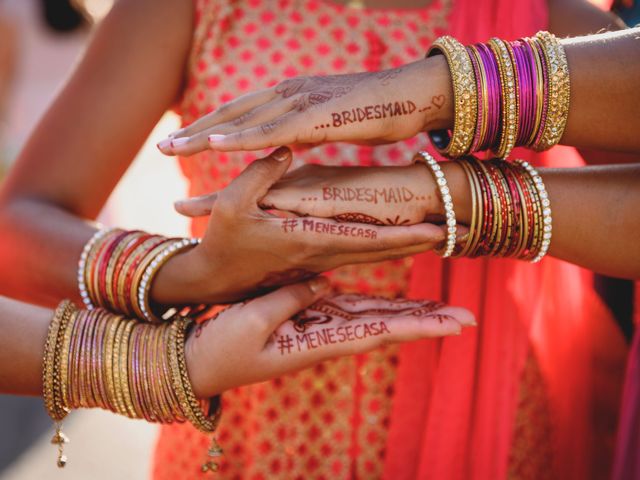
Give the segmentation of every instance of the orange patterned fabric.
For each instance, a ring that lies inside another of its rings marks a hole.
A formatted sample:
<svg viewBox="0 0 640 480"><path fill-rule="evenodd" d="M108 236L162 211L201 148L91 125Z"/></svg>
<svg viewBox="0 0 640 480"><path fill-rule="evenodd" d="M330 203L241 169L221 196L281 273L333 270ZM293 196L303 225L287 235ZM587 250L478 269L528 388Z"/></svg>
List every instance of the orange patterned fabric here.
<svg viewBox="0 0 640 480"><path fill-rule="evenodd" d="M436 37L444 33L450 8L450 0L435 0L429 7L415 11L355 10L318 0L299 1L283 0L198 0L187 88L179 107L185 125L243 93L268 87L285 78L305 74L330 74L382 69L401 65L419 58ZM336 360L282 379L225 393L223 419L217 435L225 451L220 478L381 478L384 453L394 383L397 347L390 347L361 356ZM188 425L163 427L155 456L154 479L192 478L197 475L206 451L207 438ZM415 151L428 145L425 137L378 148L332 144L296 153L294 166L310 163L337 165L404 165ZM411 263L410 259L371 265L342 268L332 273L333 284L341 290L389 296L406 295ZM179 161L189 184L189 194L194 196L221 189L243 170L259 153L222 153L204 152ZM193 234L202 235L206 226L206 218L193 223Z"/></svg>

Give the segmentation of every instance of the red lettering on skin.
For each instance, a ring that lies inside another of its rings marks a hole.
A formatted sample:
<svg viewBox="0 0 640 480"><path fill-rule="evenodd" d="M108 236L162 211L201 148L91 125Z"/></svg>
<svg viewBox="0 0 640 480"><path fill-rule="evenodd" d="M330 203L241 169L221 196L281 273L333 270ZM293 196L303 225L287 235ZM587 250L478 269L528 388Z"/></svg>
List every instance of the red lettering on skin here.
<svg viewBox="0 0 640 480"><path fill-rule="evenodd" d="M342 120L340 114L334 113L330 114L332 115L333 126L336 127L340 127L342 124Z"/></svg>
<svg viewBox="0 0 640 480"><path fill-rule="evenodd" d="M341 343L345 341L346 341L346 337L345 330L344 332L345 327L338 327L336 334L337 334L339 338L339 342Z"/></svg>
<svg viewBox="0 0 640 480"><path fill-rule="evenodd" d="M331 190L330 187L322 187L323 200L330 200L333 198L331 194Z"/></svg>
<svg viewBox="0 0 640 480"><path fill-rule="evenodd" d="M306 340L307 334L303 334L301 335L296 335L296 342L299 353L302 349L301 348L303 345L307 347L308 350L308 345L306 345Z"/></svg>
<svg viewBox="0 0 640 480"><path fill-rule="evenodd" d="M345 327L346 334L349 341L353 341L355 339L353 335L353 327L349 325Z"/></svg>
<svg viewBox="0 0 640 480"><path fill-rule="evenodd" d="M362 330L362 325L355 325L354 328L354 334L355 338L359 339L363 339L364 338L362 334L358 332Z"/></svg>
<svg viewBox="0 0 640 480"><path fill-rule="evenodd" d="M384 322L380 322L380 326L382 334L383 333L391 333L387 326Z"/></svg>
<svg viewBox="0 0 640 480"><path fill-rule="evenodd" d="M308 228L311 231L313 231L315 222L312 220L307 220L303 219L303 231L307 231Z"/></svg>

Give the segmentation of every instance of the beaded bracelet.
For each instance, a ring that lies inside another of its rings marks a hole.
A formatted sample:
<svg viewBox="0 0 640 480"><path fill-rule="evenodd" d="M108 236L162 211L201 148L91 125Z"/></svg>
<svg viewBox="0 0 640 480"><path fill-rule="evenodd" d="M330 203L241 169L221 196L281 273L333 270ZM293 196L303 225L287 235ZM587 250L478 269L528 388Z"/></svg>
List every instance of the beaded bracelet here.
<svg viewBox="0 0 640 480"><path fill-rule="evenodd" d="M450 257L452 254L456 245L457 222L450 192L444 173L435 159L427 151L419 151L416 160L423 160L434 177L439 192L444 206L447 230L447 235L445 245L441 255L444 258Z"/></svg>

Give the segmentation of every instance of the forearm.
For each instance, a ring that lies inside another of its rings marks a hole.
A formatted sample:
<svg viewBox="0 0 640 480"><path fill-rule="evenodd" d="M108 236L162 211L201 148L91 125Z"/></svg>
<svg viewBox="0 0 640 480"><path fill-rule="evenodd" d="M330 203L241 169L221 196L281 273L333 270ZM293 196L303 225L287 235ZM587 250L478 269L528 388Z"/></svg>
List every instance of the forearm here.
<svg viewBox="0 0 640 480"><path fill-rule="evenodd" d="M0 262L3 266L4 274L0 276L0 293L21 300L53 307L62 298L72 298L79 302L79 293L77 283L77 265L83 246L95 231L95 227L66 211L53 205L34 199L19 198L7 203L0 202Z"/></svg>
<svg viewBox="0 0 640 480"><path fill-rule="evenodd" d="M51 310L26 304L0 297L0 350L0 392L9 394L30 395L42 395L42 364L45 341L52 314Z"/></svg>
<svg viewBox="0 0 640 480"><path fill-rule="evenodd" d="M640 165L587 166L579 169L538 169L546 185L551 204L553 223L553 235L549 254L556 257L602 273L620 277L640 278L640 244L637 240L640 236L640 216L636 213L640 203ZM452 192L456 215L459 222L469 225L471 221L471 195L468 181L460 166L448 161L443 167Z"/></svg>

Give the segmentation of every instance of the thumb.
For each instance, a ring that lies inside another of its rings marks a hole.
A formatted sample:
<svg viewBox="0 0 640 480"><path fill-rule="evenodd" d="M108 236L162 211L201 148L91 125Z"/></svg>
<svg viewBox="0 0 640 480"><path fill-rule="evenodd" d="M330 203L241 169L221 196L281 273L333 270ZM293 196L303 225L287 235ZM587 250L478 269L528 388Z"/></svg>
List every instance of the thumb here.
<svg viewBox="0 0 640 480"><path fill-rule="evenodd" d="M233 193L233 198L245 199L250 203L254 205L267 194L271 186L285 174L291 162L292 157L290 149L286 147L280 147L265 158L259 159L250 164L227 188L226 190Z"/></svg>
<svg viewBox="0 0 640 480"><path fill-rule="evenodd" d="M297 313L313 304L329 291L329 283L326 277L318 276L310 280L303 282L282 287L275 291L252 300L244 308L249 317L259 319L262 329L267 336L271 335L280 325Z"/></svg>
<svg viewBox="0 0 640 480"><path fill-rule="evenodd" d="M176 201L174 205L175 210L181 215L189 217L197 217L210 215L214 204L218 196L217 192L182 200Z"/></svg>

